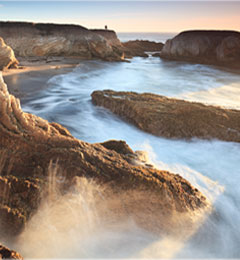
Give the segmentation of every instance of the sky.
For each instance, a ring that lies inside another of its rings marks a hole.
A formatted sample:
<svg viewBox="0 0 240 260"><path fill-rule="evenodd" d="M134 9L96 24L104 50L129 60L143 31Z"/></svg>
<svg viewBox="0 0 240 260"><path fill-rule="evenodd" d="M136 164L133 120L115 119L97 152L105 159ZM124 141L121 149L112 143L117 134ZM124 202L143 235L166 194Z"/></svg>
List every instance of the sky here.
<svg viewBox="0 0 240 260"><path fill-rule="evenodd" d="M0 1L0 21L20 21L52 23L65 23L78 24L88 28L102 28L106 25L117 32L178 32L191 29L221 29L240 30L240 1L159 1L95 1L9 1Z"/></svg>

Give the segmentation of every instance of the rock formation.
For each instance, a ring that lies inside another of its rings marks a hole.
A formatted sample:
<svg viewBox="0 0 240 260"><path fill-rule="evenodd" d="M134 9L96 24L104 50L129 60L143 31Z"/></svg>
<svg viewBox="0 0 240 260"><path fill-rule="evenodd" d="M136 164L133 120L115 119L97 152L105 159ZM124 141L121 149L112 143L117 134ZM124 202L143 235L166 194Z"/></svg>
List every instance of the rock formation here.
<svg viewBox="0 0 240 260"><path fill-rule="evenodd" d="M208 64L230 67L235 68L240 68L240 33L236 31L186 31L179 34L172 39L168 40L164 46L160 55L160 57L168 59L186 61L197 63Z"/></svg>
<svg viewBox="0 0 240 260"><path fill-rule="evenodd" d="M1 37L0 40L0 70L8 69L8 68L12 66L15 67L19 64L18 63L17 59L16 59L13 51L10 47L5 44L3 39Z"/></svg>
<svg viewBox="0 0 240 260"><path fill-rule="evenodd" d="M6 85L0 77L0 152L4 155L1 164L1 178L0 183L8 196L2 196L2 207L7 217L2 219L6 231L11 228L15 232L9 232L13 234L21 231L21 225L31 214L31 208L34 212L39 202L39 188L42 184L47 183L46 179L49 174L49 165L57 164L58 171L61 176L61 190L66 190L77 176L92 179L98 184L105 186L106 198L110 199L122 196L116 209L116 203L112 203L104 214L109 217L113 211L118 216L122 211L124 215L131 216L141 227L151 228L157 231L176 230L172 227L178 227L180 219L184 218L184 223L189 224L190 219L188 213L193 213L205 208L208 204L204 196L187 181L178 175L148 167L136 165L136 156L124 142L119 143L112 141L101 144L90 144L76 139L63 127L56 123L51 123L39 117L23 112L17 99L8 93ZM11 216L16 212L17 216Z"/></svg>
<svg viewBox="0 0 240 260"><path fill-rule="evenodd" d="M21 255L15 251L12 250L2 245L0 245L0 260L5 259L9 259L9 260L13 259L17 259L21 260L23 259Z"/></svg>
<svg viewBox="0 0 240 260"><path fill-rule="evenodd" d="M122 43L122 44L124 48L125 57L130 57L130 58L134 56L147 57L149 56L144 52L157 52L161 51L164 45L165 44L158 42L160 43L144 40L136 40L134 41L130 41Z"/></svg>
<svg viewBox="0 0 240 260"><path fill-rule="evenodd" d="M98 32L89 30L81 26L75 25L47 24L40 24L21 22L0 22L0 36L4 38L5 42L13 49L17 57L21 57L48 56L63 56L68 57L75 56L87 59L96 58L107 60L120 60L122 55L116 34L109 30L107 34L111 34L111 41L107 38L105 38L106 32L104 35L98 31Z"/></svg>
<svg viewBox="0 0 240 260"><path fill-rule="evenodd" d="M103 91L96 91L92 93L92 100L95 105L102 106L110 110L117 115L132 123L142 130L158 136L170 138L194 138L194 137L206 139L215 138L222 140L229 141L240 142L240 111L235 110L223 109L219 107L209 106L200 103L190 102L182 100L172 99L157 95L147 93L143 94L139 94L132 92L117 92L109 90Z"/></svg>

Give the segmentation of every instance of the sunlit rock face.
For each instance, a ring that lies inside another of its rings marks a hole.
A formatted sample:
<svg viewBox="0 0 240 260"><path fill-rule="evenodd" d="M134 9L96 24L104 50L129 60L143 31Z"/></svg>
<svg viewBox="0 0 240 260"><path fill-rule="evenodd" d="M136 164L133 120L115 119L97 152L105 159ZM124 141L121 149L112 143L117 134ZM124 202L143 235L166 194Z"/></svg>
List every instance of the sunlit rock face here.
<svg viewBox="0 0 240 260"><path fill-rule="evenodd" d="M236 68L240 68L240 33L235 31L186 31L179 34L172 39L168 40L163 48L160 56L164 58L176 60L191 61L189 62L208 64L218 65Z"/></svg>
<svg viewBox="0 0 240 260"><path fill-rule="evenodd" d="M6 85L1 78L0 83L0 152L4 160L1 161L1 176L0 183L5 191L1 198L1 209L7 217L1 219L1 225L5 225L5 230L21 231L21 227L36 209L40 198L47 197L39 191L45 192L49 173L56 171L48 165L57 165L60 189L66 193L76 182L76 178L84 177L102 187L102 192L97 201L99 207L107 204L107 208L99 209L102 217L111 221L125 217L132 218L140 226L156 232L167 232L174 231L186 224L189 226L192 220L192 216L208 206L206 198L187 181L177 174L173 174L166 171L160 171L142 162L138 165L139 154L134 153L125 142L111 141L100 144L90 144L76 139L63 127L56 123L50 123L37 116L23 112L17 99L9 93ZM11 215L16 213L15 217Z"/></svg>
<svg viewBox="0 0 240 260"><path fill-rule="evenodd" d="M64 56L68 57L75 56L88 59L97 58L108 60L120 60L122 54L120 48L116 34L112 31L108 31L107 35L111 33L111 42L109 38L105 38L105 34L89 30L81 26L75 25L45 24L39 24L20 22L0 22L0 36L4 38L6 42L14 51L16 55L21 57L44 56Z"/></svg>
<svg viewBox="0 0 240 260"><path fill-rule="evenodd" d="M14 52L10 47L5 44L4 40L0 37L0 70L8 69L8 68L12 66L16 67L18 63L17 59L15 57Z"/></svg>
<svg viewBox="0 0 240 260"><path fill-rule="evenodd" d="M21 255L15 251L12 250L2 245L0 245L0 259L17 259L21 260L23 259Z"/></svg>
<svg viewBox="0 0 240 260"><path fill-rule="evenodd" d="M188 139L193 138L200 138L207 139L216 138L222 140L240 142L240 127L239 123L240 119L240 112L236 110L224 109L219 107L209 106L200 103L184 101L148 93L140 94L132 92L117 92L109 90L102 91L96 91L92 93L92 100L94 104L107 108L117 115L132 123L140 129L155 135L170 138L184 138Z"/></svg>

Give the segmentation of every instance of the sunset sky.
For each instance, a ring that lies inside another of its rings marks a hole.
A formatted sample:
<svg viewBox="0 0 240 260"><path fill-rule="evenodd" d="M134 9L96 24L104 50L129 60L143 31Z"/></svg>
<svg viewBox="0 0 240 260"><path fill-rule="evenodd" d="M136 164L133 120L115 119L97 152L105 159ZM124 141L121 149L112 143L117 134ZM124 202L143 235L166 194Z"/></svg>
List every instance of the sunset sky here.
<svg viewBox="0 0 240 260"><path fill-rule="evenodd" d="M110 28L118 32L177 32L189 29L227 29L240 30L240 1L233 2L227 1L215 2L217 1L153 1L104 1L50 1L0 1L0 19L3 21L19 21L42 22L68 23L79 24L88 28L103 28L105 24Z"/></svg>

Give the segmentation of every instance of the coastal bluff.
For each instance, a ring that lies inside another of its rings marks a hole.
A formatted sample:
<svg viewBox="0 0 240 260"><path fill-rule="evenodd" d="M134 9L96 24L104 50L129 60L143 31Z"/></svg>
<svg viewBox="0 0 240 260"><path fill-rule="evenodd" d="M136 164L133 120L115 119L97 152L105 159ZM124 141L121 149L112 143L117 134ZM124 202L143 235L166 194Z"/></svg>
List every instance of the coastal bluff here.
<svg viewBox="0 0 240 260"><path fill-rule="evenodd" d="M131 217L141 227L156 232L178 232L185 224L189 228L196 219L192 217L207 209L209 204L204 195L187 181L179 175L157 169L140 159L137 152L132 151L125 142L113 140L102 143L91 144L74 138L67 129L56 123L51 123L35 115L23 112L18 99L9 94L7 87L0 76L0 131L1 179L0 208L4 213L4 218L0 215L0 226L4 229L6 237L18 236L32 215L36 211L41 199L47 197L49 173L53 173L60 178L59 184L61 192L66 193L76 181L85 178L103 187L103 192L96 198L100 217L118 219L122 216Z"/></svg>
<svg viewBox="0 0 240 260"><path fill-rule="evenodd" d="M184 61L196 63L214 65L240 69L240 32L236 31L199 30L194 30L192 31L186 31L182 32L176 36L172 39L167 40L159 56L166 59Z"/></svg>
<svg viewBox="0 0 240 260"><path fill-rule="evenodd" d="M93 104L104 107L144 131L154 135L168 138L183 139L199 138L204 139L217 139L227 141L240 142L240 111L205 105L200 103L175 99L149 93L140 94L132 92L118 92L110 90L106 90L102 91L94 91L92 94L92 100Z"/></svg>
<svg viewBox="0 0 240 260"><path fill-rule="evenodd" d="M63 56L66 57L80 57L86 59L92 59L97 58L110 61L115 60L121 60L122 54L121 44L117 37L115 32L110 30L89 30L86 28L78 25L62 24L47 24L39 23L17 22L0 22L0 35L9 46L13 49L16 56L21 57Z"/></svg>

